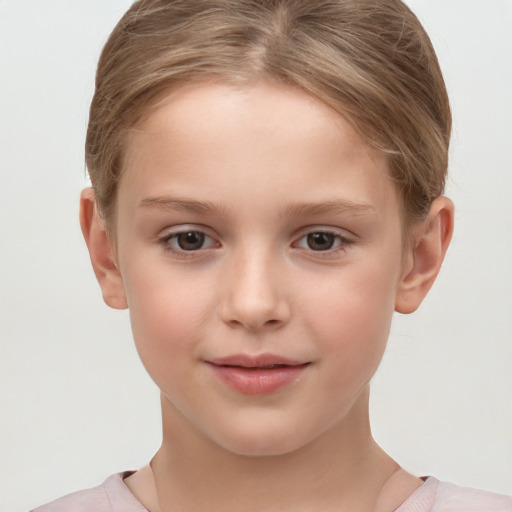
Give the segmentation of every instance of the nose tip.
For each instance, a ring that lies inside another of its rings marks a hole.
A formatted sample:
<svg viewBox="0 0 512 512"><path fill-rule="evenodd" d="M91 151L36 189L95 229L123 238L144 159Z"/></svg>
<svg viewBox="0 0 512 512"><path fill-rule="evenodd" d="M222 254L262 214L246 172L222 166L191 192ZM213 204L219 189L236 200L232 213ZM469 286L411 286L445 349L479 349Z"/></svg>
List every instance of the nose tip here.
<svg viewBox="0 0 512 512"><path fill-rule="evenodd" d="M269 265L248 265L229 282L228 288L225 299L221 306L221 315L224 322L233 328L242 328L255 332L262 329L271 330L279 328L287 322L290 316L290 310L283 284L277 280Z"/></svg>
<svg viewBox="0 0 512 512"><path fill-rule="evenodd" d="M224 310L224 321L230 326L235 328L239 327L251 331L256 332L263 329L270 330L278 328L286 322L289 315L284 304L271 303L270 301L264 304L252 302L246 300L242 302L236 301Z"/></svg>

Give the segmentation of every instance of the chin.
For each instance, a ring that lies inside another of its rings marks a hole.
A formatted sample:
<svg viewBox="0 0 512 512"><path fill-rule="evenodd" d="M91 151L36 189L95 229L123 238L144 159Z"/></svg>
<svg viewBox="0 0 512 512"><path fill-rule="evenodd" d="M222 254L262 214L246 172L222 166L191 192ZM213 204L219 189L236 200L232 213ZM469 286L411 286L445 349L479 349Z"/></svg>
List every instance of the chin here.
<svg viewBox="0 0 512 512"><path fill-rule="evenodd" d="M249 457L267 457L282 456L296 451L303 446L300 442L296 444L288 442L284 442L280 439L278 440L274 439L270 440L258 439L232 439L227 443L223 443L222 447L235 455Z"/></svg>
<svg viewBox="0 0 512 512"><path fill-rule="evenodd" d="M211 437L220 447L236 455L251 457L266 457L286 455L297 451L312 442L317 436L310 432L300 432L295 425L287 425L283 422L278 426L266 425L265 429L262 421L258 428L239 428L232 428L224 432L222 436L215 435Z"/></svg>

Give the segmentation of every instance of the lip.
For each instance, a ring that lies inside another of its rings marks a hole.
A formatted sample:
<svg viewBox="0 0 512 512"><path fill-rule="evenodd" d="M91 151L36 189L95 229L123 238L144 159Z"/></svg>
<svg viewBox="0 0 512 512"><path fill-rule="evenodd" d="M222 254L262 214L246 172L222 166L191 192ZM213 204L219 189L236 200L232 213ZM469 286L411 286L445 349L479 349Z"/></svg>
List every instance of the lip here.
<svg viewBox="0 0 512 512"><path fill-rule="evenodd" d="M244 354L239 354L226 357L212 359L205 361L210 367L215 375L221 382L237 392L250 395L262 395L274 393L298 380L311 362L298 361L271 354L263 354L255 356Z"/></svg>

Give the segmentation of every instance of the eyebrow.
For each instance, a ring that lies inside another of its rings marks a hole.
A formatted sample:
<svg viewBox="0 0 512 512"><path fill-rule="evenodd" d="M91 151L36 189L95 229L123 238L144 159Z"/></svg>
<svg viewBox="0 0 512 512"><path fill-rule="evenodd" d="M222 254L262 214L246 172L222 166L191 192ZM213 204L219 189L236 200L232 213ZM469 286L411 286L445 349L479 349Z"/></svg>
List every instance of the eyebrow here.
<svg viewBox="0 0 512 512"><path fill-rule="evenodd" d="M224 213L226 210L209 201L199 201L186 198L182 198L166 195L164 196L149 197L140 201L140 206L146 208L150 208L166 210L171 210L193 212L203 214L209 214L217 212Z"/></svg>
<svg viewBox="0 0 512 512"><path fill-rule="evenodd" d="M330 213L345 214L343 213L375 215L377 212L375 208L369 204L364 203L360 203L345 199L333 198L318 202L307 202L288 205L283 211L283 215L289 215L308 216L325 214Z"/></svg>
<svg viewBox="0 0 512 512"><path fill-rule="evenodd" d="M360 203L345 199L331 198L323 201L294 203L286 206L281 212L281 216L310 216L330 213L345 214L343 213L375 215L377 213L374 207L365 203ZM165 195L146 198L140 201L140 206L145 208L192 212L202 214L214 214L229 215L229 209L221 207L210 201L200 201L189 199Z"/></svg>

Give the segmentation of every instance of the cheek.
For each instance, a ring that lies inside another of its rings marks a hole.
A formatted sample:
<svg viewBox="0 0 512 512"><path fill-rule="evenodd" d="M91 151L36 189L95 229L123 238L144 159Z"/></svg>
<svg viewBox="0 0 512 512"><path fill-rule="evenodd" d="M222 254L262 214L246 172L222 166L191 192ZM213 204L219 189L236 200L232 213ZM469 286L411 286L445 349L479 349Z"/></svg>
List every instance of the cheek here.
<svg viewBox="0 0 512 512"><path fill-rule="evenodd" d="M360 380L366 382L370 379L380 363L389 334L394 308L395 282L393 278L395 273L393 268L387 274L377 264L374 269L366 269L358 273L355 268L345 274L342 269L336 279L329 279L323 288L318 287L304 306L303 318L307 319L308 325L304 327L314 332L315 339L319 340L318 349L324 360L332 361L333 365L343 369L343 377L334 375L334 379L342 378L348 381Z"/></svg>
<svg viewBox="0 0 512 512"><path fill-rule="evenodd" d="M147 270L150 264L138 276L136 272L129 273L130 279L126 284L128 303L133 334L138 353L146 369L153 379L157 381L168 378L170 374L177 375L186 369L179 363L186 356L193 355L200 341L204 320L208 310L208 297L199 293L193 279L176 276L167 271L158 271L155 265L153 272Z"/></svg>

